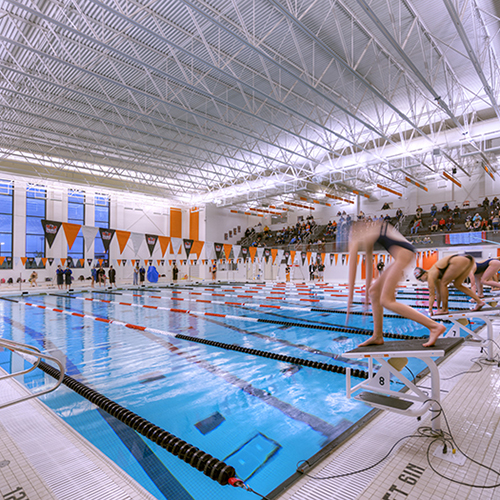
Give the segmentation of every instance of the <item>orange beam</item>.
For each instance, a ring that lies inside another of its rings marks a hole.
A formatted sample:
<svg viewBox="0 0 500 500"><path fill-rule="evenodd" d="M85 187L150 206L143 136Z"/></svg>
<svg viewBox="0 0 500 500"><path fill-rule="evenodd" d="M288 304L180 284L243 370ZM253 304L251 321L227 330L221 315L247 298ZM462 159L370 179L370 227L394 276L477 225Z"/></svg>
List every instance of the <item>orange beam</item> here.
<svg viewBox="0 0 500 500"><path fill-rule="evenodd" d="M400 193L396 191L382 185L378 184L377 183L377 187L383 190L387 191L400 197L402 196L402 193Z"/></svg>

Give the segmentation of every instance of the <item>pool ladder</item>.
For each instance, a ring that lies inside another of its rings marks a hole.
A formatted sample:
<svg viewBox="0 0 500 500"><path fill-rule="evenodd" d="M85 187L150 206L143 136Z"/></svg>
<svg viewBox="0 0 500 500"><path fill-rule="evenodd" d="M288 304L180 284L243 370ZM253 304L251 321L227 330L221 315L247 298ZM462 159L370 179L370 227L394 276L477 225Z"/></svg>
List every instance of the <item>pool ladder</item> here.
<svg viewBox="0 0 500 500"><path fill-rule="evenodd" d="M58 365L60 374L55 384L47 389L25 396L13 400L6 403L0 403L0 409L5 408L24 401L38 397L51 392L58 388L63 381L65 375L64 370L64 365L57 358L41 353L40 350L33 346L5 339L0 339L0 348L4 348L18 355L28 362L32 364L30 368L13 373L1 376L0 381L17 376L29 373L38 367L39 362L43 359L53 362Z"/></svg>

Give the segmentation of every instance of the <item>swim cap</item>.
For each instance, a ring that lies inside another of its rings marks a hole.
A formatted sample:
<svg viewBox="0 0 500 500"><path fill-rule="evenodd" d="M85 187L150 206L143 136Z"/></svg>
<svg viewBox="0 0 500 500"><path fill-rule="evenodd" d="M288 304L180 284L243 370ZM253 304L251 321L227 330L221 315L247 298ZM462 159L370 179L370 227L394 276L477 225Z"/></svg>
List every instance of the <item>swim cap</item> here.
<svg viewBox="0 0 500 500"><path fill-rule="evenodd" d="M419 267L416 267L414 270L414 275L416 279L420 279L426 272L425 270Z"/></svg>

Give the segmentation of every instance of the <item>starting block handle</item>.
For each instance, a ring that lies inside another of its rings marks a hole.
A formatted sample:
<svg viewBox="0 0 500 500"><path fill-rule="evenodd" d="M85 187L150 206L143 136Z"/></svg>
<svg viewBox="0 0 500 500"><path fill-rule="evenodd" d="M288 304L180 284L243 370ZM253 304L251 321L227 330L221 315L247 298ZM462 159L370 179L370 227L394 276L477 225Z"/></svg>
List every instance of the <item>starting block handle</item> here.
<svg viewBox="0 0 500 500"><path fill-rule="evenodd" d="M346 393L347 399L351 399L351 369L352 368L348 367L346 369Z"/></svg>

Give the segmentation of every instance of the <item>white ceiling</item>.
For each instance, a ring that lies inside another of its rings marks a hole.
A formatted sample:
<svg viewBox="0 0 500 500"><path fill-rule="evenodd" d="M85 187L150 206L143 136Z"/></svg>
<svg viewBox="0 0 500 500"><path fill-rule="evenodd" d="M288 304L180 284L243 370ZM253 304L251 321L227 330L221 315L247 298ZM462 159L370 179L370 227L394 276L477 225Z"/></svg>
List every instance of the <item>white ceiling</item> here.
<svg viewBox="0 0 500 500"><path fill-rule="evenodd" d="M423 185L428 176L456 171L468 175L478 168L496 173L499 141L500 93L500 3L496 0L237 0L136 0L0 0L0 170L153 194L187 204L213 203L238 207L258 206L322 192L352 199L353 189L370 196L377 184L399 190L415 181Z"/></svg>

